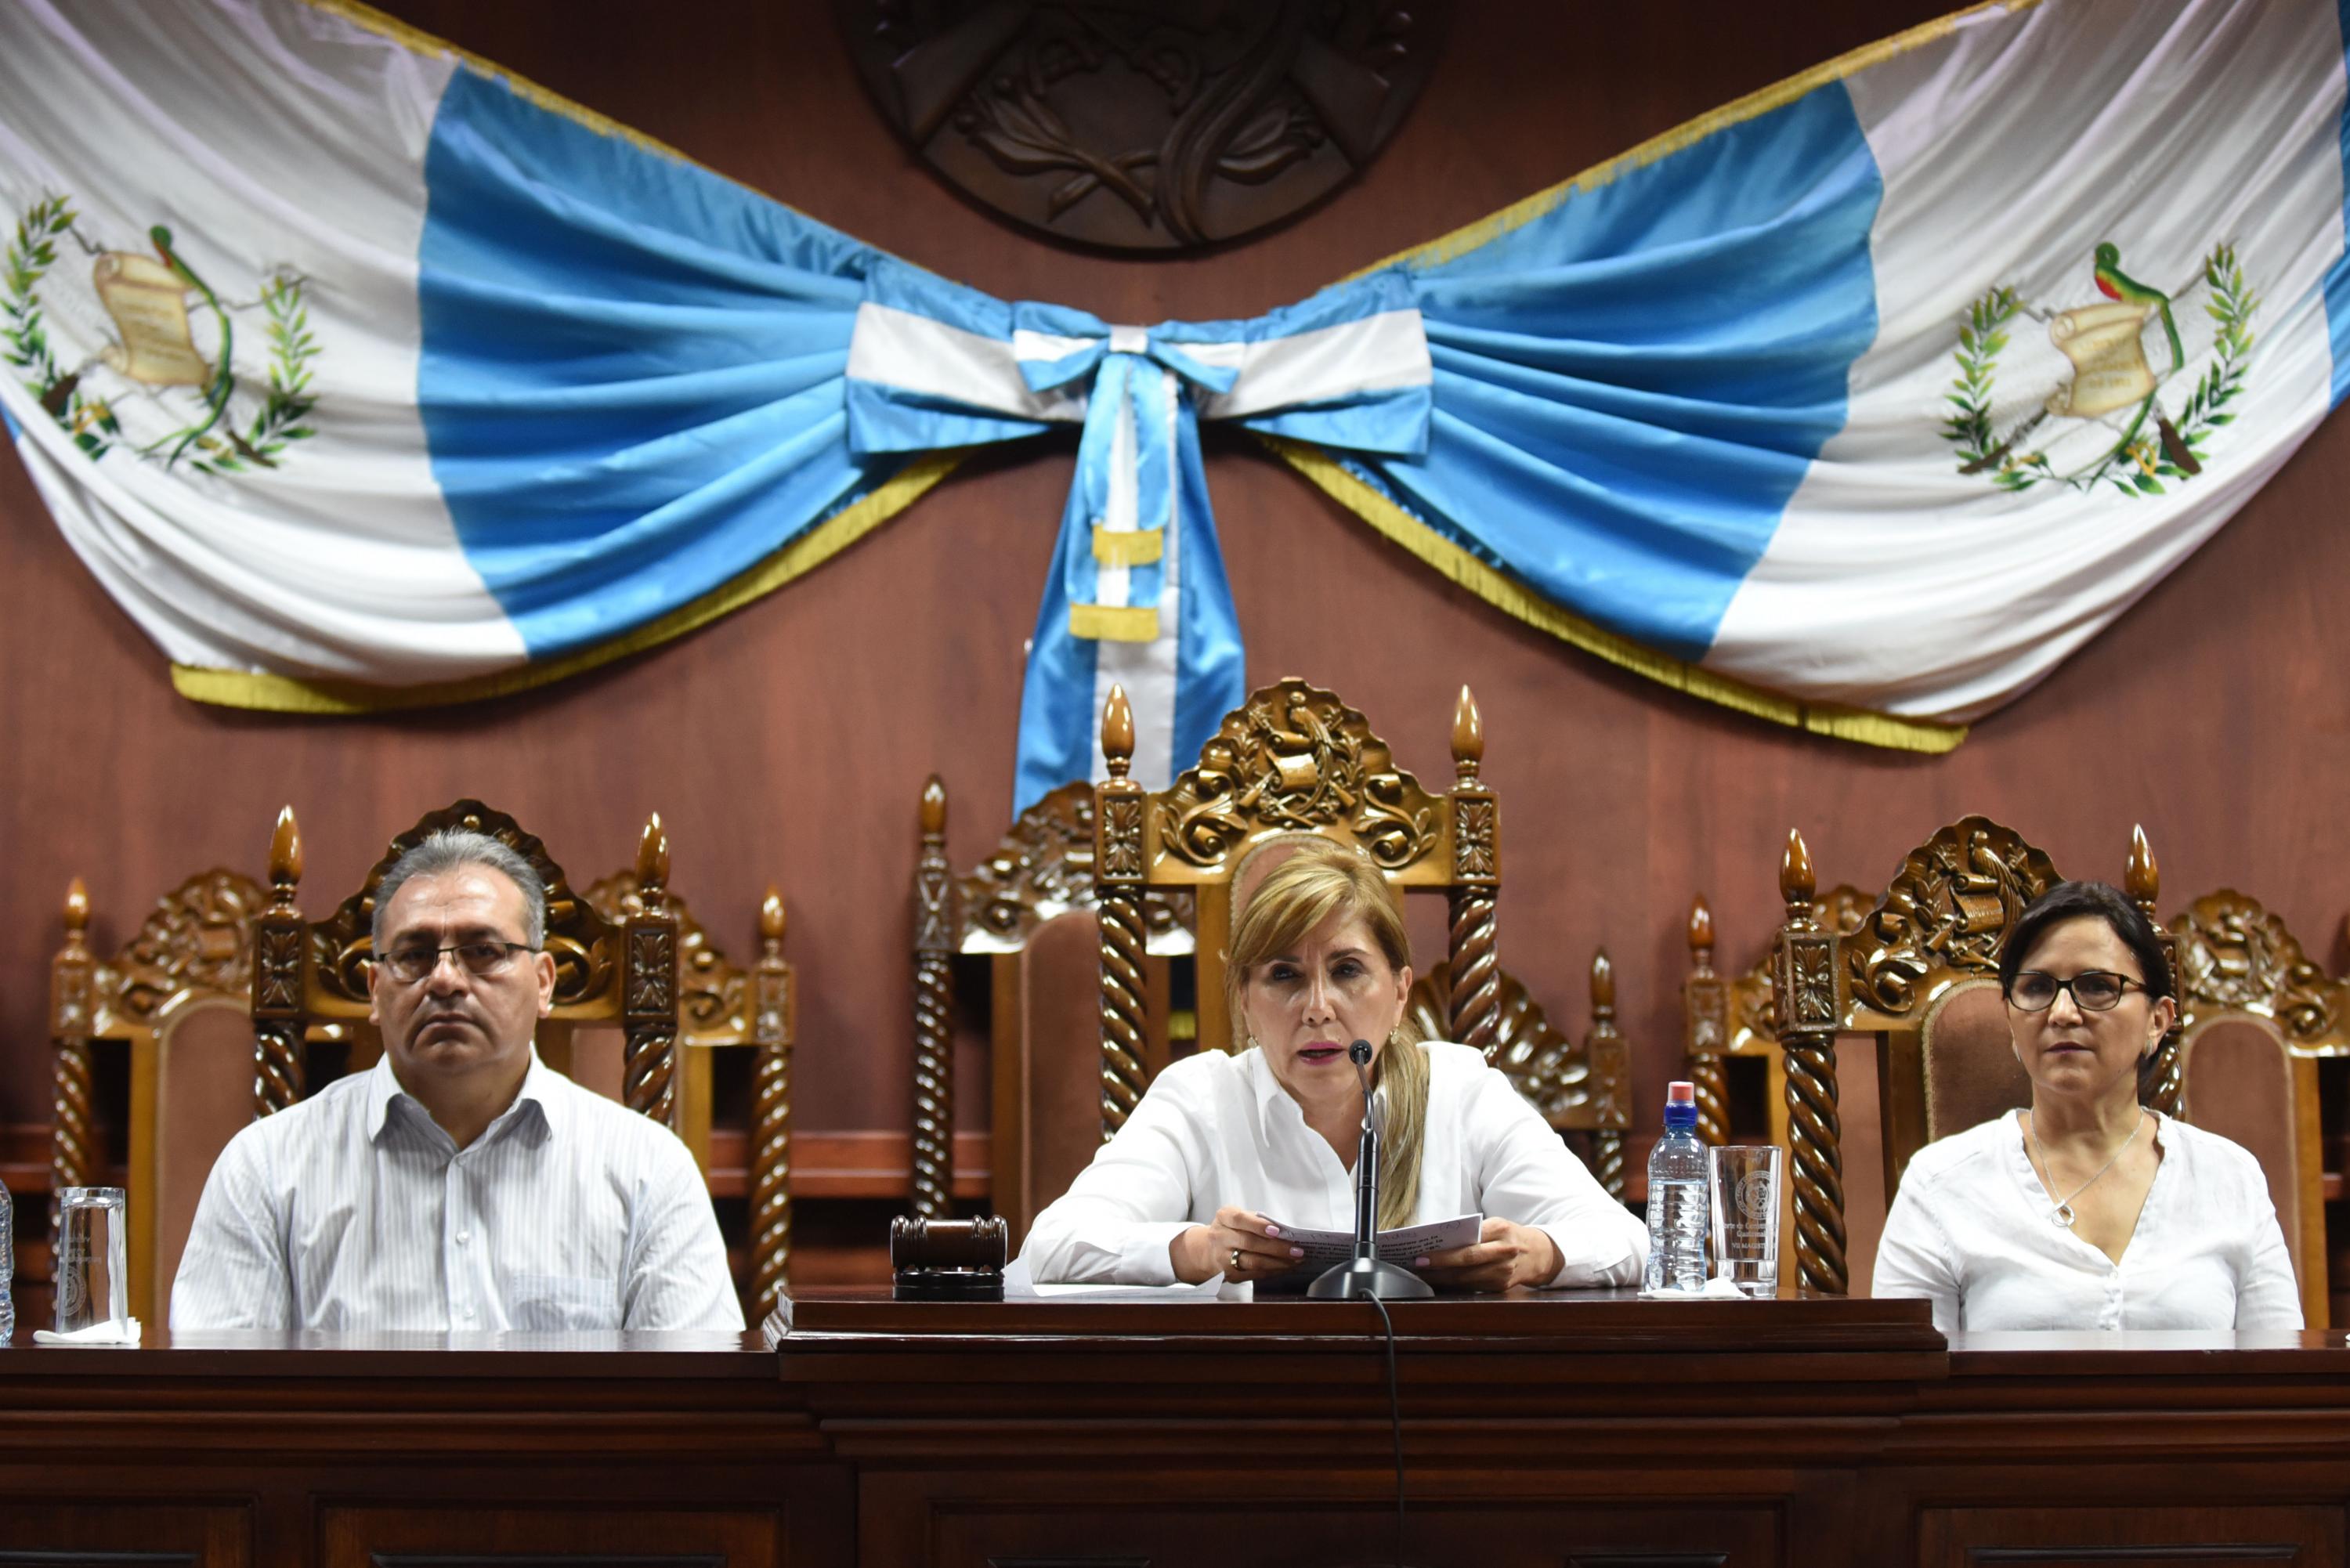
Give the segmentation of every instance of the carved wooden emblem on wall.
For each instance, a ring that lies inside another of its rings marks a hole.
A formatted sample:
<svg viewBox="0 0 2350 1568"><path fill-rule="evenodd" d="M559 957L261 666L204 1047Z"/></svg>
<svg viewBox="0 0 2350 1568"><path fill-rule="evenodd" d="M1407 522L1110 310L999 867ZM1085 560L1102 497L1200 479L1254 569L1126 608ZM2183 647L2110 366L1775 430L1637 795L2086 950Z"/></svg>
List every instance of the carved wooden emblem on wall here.
<svg viewBox="0 0 2350 1568"><path fill-rule="evenodd" d="M1242 236L1294 214L1361 171L1399 125L1434 63L1448 0L835 0L853 57L884 111L940 174L979 202L1054 237L1124 250L1182 250Z"/></svg>

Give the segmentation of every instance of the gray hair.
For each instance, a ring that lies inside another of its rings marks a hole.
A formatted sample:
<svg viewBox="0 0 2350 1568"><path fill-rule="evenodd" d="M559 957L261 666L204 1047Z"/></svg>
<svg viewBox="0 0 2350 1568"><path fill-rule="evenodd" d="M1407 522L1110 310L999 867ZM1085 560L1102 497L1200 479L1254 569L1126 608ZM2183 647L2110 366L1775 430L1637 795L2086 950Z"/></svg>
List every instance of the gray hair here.
<svg viewBox="0 0 2350 1568"><path fill-rule="evenodd" d="M525 935L532 949L543 946L546 919L546 895L545 884L530 862L504 842L483 833L463 828L444 828L432 833L400 857L383 877L375 892L370 940L380 951L383 939L386 911L401 886L416 877L443 875L470 866L500 872L522 892L525 907Z"/></svg>

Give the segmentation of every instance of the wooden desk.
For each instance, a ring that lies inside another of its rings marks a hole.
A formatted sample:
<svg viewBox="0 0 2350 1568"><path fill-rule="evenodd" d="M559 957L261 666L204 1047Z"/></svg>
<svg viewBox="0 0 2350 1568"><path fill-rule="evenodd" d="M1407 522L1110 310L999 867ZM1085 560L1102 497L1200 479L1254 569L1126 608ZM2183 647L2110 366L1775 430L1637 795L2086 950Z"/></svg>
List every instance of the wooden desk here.
<svg viewBox="0 0 2350 1568"><path fill-rule="evenodd" d="M484 1340L194 1341L128 1352L16 1350L0 1356L0 1565L97 1563L676 1568L689 1564L1246 1565L1385 1562L1395 1512L1386 1362L1377 1312L1364 1303L899 1304L869 1296L802 1297L774 1352L757 1338L536 1337L492 1350ZM2350 1480L2350 1351L2341 1335L1986 1337L1946 1346L1917 1303L1659 1303L1574 1294L1393 1303L1409 1489L1407 1562L1576 1565L2343 1563Z"/></svg>

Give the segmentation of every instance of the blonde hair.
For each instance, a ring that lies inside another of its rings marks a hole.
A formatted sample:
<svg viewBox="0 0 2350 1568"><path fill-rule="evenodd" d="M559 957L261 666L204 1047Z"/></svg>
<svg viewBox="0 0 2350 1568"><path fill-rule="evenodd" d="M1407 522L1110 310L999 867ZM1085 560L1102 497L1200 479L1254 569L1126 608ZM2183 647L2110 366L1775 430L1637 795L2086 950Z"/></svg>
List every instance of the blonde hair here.
<svg viewBox="0 0 2350 1568"><path fill-rule="evenodd" d="M1373 863L1359 851L1333 840L1301 836L1284 860L1263 877L1237 914L1226 961L1225 988L1235 1052L1254 1045L1246 1031L1243 1001L1249 975L1259 965L1297 946L1307 935L1329 920L1362 917L1391 970L1399 972L1411 964L1409 940L1397 896ZM1386 1099L1379 1159L1379 1229L1409 1225L1417 1206L1430 1073L1420 1034L1407 1012L1376 1058L1375 1079Z"/></svg>

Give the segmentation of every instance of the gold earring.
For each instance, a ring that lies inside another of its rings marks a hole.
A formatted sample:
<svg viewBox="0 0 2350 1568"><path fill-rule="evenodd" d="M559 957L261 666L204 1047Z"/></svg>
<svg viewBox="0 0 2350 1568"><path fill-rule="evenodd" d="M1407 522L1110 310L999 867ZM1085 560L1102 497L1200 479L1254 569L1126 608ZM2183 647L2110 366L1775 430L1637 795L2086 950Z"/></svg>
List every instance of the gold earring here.
<svg viewBox="0 0 2350 1568"><path fill-rule="evenodd" d="M1259 1049L1259 1043L1252 1033L1246 1035L1246 1048L1253 1050Z"/></svg>
<svg viewBox="0 0 2350 1568"><path fill-rule="evenodd" d="M1402 1044L1400 1025L1399 1024L1391 1028L1387 1040L1387 1044L1390 1046L1399 1046Z"/></svg>

